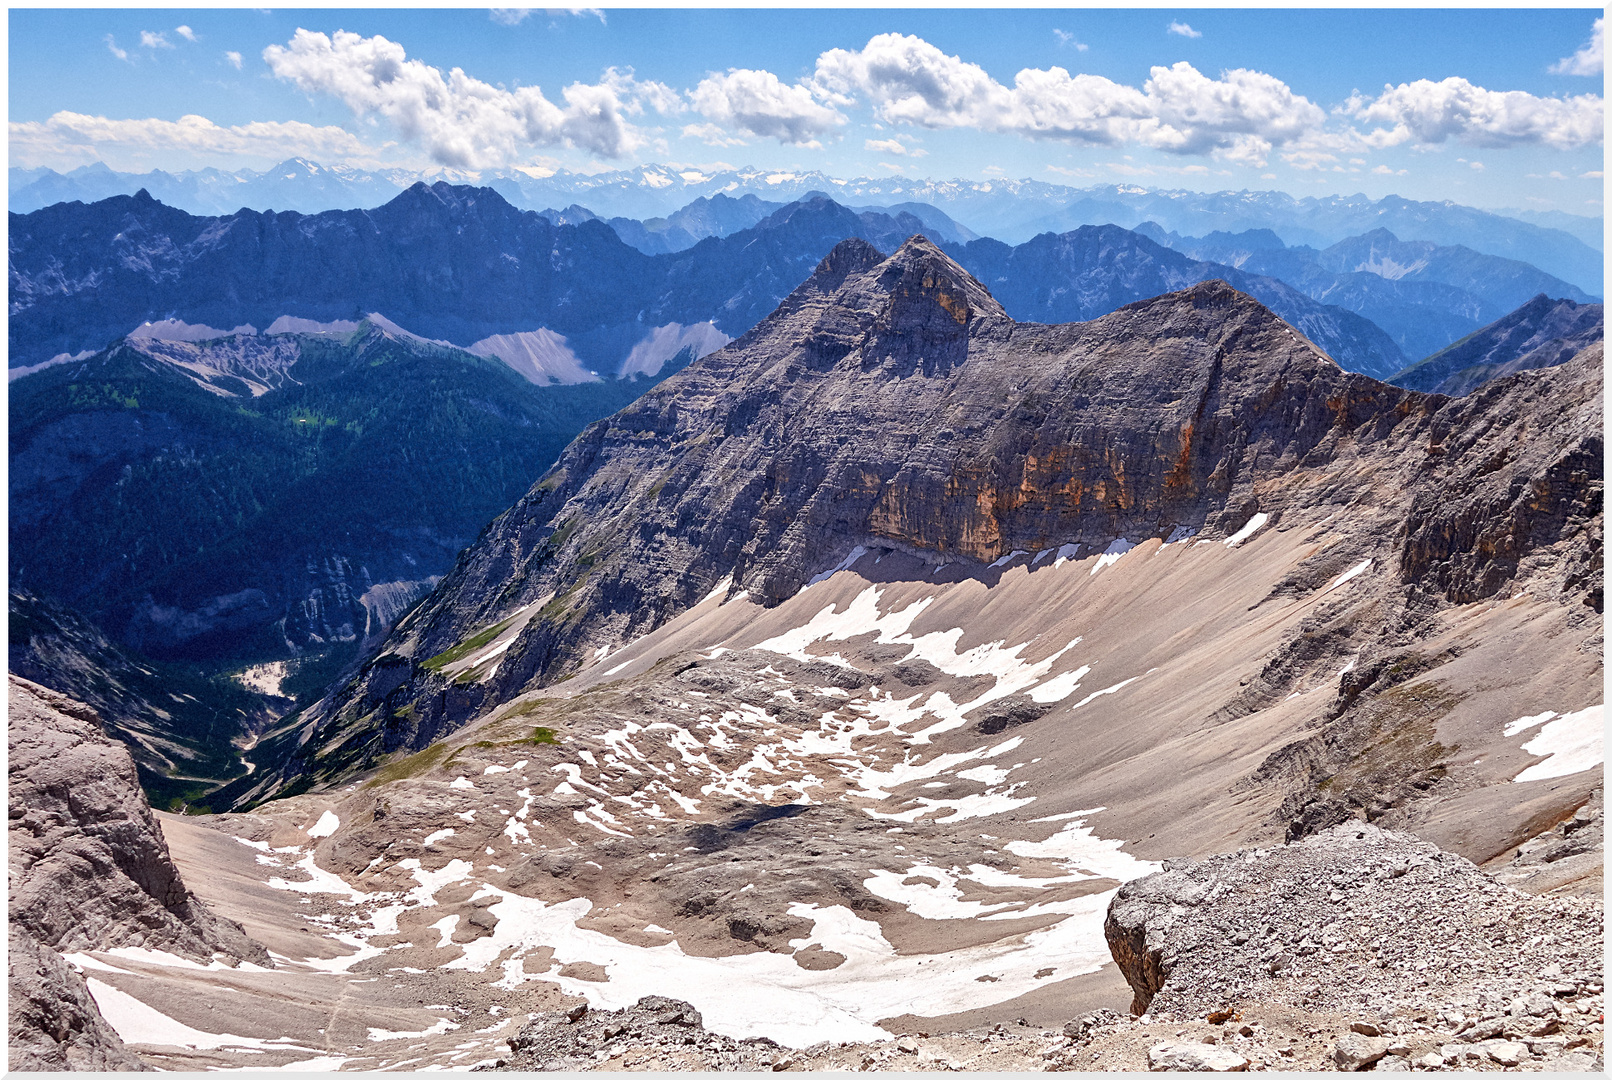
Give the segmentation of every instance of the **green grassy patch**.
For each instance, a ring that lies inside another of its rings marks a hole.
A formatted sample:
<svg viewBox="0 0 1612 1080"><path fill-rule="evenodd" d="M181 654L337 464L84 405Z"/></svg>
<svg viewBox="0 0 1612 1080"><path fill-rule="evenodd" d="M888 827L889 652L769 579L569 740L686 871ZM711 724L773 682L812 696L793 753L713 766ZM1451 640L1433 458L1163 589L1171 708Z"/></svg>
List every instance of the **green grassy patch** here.
<svg viewBox="0 0 1612 1080"><path fill-rule="evenodd" d="M439 765L445 765L447 761L448 747L443 743L437 743L419 752L384 765L365 786L372 787L421 776Z"/></svg>
<svg viewBox="0 0 1612 1080"><path fill-rule="evenodd" d="M462 659L493 641L497 636L511 625L515 617L511 617L480 632L460 643L422 662L421 666L433 673L438 673L447 665Z"/></svg>

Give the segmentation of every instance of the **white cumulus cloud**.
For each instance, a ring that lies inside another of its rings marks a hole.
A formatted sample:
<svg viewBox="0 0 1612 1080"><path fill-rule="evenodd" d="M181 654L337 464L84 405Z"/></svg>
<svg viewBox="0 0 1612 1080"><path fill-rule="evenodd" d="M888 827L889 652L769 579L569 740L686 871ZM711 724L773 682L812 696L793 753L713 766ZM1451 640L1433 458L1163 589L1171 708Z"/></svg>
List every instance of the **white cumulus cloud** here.
<svg viewBox="0 0 1612 1080"><path fill-rule="evenodd" d="M194 42L198 41L198 37L192 29L187 25L181 25L175 28L175 32L187 41Z"/></svg>
<svg viewBox="0 0 1612 1080"><path fill-rule="evenodd" d="M1562 98L1539 97L1522 91L1492 91L1455 76L1437 82L1423 79L1394 86L1388 84L1375 100L1354 95L1341 111L1368 125L1377 125L1361 134L1367 145L1380 148L1408 142L1430 146L1454 139L1476 146L1501 147L1539 144L1566 151L1602 142L1604 121L1603 100L1596 94Z"/></svg>
<svg viewBox="0 0 1612 1080"><path fill-rule="evenodd" d="M225 51L223 55L228 62L238 71L242 69L243 63L243 59L241 53L234 51Z"/></svg>
<svg viewBox="0 0 1612 1080"><path fill-rule="evenodd" d="M1554 73L1583 76L1600 76L1604 70L1604 17L1598 17L1594 21L1590 40L1572 56L1563 59L1549 69Z"/></svg>
<svg viewBox="0 0 1612 1080"><path fill-rule="evenodd" d="M1071 74L1062 67L1020 70L1011 88L996 81L980 66L945 53L923 39L907 35L875 35L862 50L833 49L819 56L813 81L820 98L845 106L864 96L883 122L938 128L966 128L1109 145L1131 142L1179 154L1211 154L1232 162L1262 165L1273 147L1299 140L1324 125L1325 112L1274 76L1244 69L1230 70L1212 79L1185 62L1151 69L1151 78L1139 89L1097 75Z"/></svg>
<svg viewBox="0 0 1612 1080"><path fill-rule="evenodd" d="M326 94L343 101L359 118L385 118L408 140L417 141L436 163L463 168L489 168L522 159L529 146L565 144L604 158L618 158L644 144L643 137L624 117L641 113L644 104L659 108L678 100L674 90L612 69L600 84L573 83L561 91L563 105L552 102L535 86L507 89L481 81L456 68L447 72L407 56L403 46L378 35L370 38L339 30L332 36L299 28L288 44L267 46L262 55L274 74L310 94Z"/></svg>
<svg viewBox="0 0 1612 1080"><path fill-rule="evenodd" d="M141 46L148 49L156 49L161 48L170 49L175 48L161 32L141 31L140 36Z"/></svg>
<svg viewBox="0 0 1612 1080"><path fill-rule="evenodd" d="M117 45L113 35L107 34L103 39L110 53L116 58L122 61L130 62L128 52Z"/></svg>
<svg viewBox="0 0 1612 1080"><path fill-rule="evenodd" d="M518 25L533 13L533 9L509 8L494 8L489 10L489 16L491 20L502 25L509 26Z"/></svg>
<svg viewBox="0 0 1612 1080"><path fill-rule="evenodd" d="M1200 38L1203 36L1201 32L1195 30L1189 25L1185 23L1177 21L1172 21L1167 28L1167 33L1188 38Z"/></svg>
<svg viewBox="0 0 1612 1080"><path fill-rule="evenodd" d="M820 146L819 139L847 121L835 108L818 103L809 87L783 83L773 72L733 68L724 74L712 73L702 80L691 94L694 108L715 124L784 143L811 147Z"/></svg>
<svg viewBox="0 0 1612 1080"><path fill-rule="evenodd" d="M41 162L97 159L107 150L137 157L153 152L179 152L207 156L246 156L276 159L298 155L337 159L372 157L374 153L354 135L336 126L319 127L301 122L257 122L225 127L199 115L186 115L175 121L156 119L115 119L60 110L44 121L13 122L8 125L13 157Z"/></svg>

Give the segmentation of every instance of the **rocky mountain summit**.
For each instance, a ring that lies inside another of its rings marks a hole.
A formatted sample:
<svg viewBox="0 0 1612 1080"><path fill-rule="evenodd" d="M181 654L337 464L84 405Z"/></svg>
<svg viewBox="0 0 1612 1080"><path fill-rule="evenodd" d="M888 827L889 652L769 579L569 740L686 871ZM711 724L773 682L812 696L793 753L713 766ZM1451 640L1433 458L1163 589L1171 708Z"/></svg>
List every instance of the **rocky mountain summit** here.
<svg viewBox="0 0 1612 1080"><path fill-rule="evenodd" d="M891 259L854 240L841 245L776 313L739 341L699 362L580 437L555 468L481 538L356 683L316 711L316 724L341 730L356 764L397 748L416 748L527 689L548 684L685 612L709 592L775 606L821 574L875 549L910 552L930 566L979 566L1061 546L1097 552L1204 530L1226 536L1303 507L1371 502L1397 518L1396 531L1357 535L1271 593L1314 588L1356 566L1393 566L1393 624L1407 628L1441 605L1494 597L1539 575L1543 592L1599 611L1599 366L1581 362L1449 402L1345 373L1260 304L1215 281L1141 303L1088 323L1053 327L1013 322L985 289L930 244L913 240ZM1262 708L1320 653L1342 655L1354 630L1324 621L1287 646L1227 709ZM1349 676L1349 706L1374 700L1410 671L1395 659L1414 637L1385 627L1382 657ZM1537 476L1544 502L1521 492Z"/></svg>

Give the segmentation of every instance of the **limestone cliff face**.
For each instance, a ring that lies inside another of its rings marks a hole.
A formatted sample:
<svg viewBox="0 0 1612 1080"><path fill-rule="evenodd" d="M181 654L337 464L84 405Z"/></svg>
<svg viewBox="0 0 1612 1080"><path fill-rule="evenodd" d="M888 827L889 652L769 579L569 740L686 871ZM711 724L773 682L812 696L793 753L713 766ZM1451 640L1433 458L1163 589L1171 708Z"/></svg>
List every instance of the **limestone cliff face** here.
<svg viewBox="0 0 1612 1080"><path fill-rule="evenodd" d="M107 737L94 710L60 694L14 676L9 679L9 922L49 948L70 951L132 946L171 951L208 961L218 952L272 967L266 951L235 923L212 914L185 886L139 784L127 749Z"/></svg>
<svg viewBox="0 0 1612 1080"><path fill-rule="evenodd" d="M844 241L775 312L738 341L690 366L615 416L589 427L539 483L467 550L436 592L395 630L380 658L313 714L303 741L333 769L406 746L420 746L524 688L561 678L593 650L646 634L720 586L774 604L862 544L882 544L937 561L978 560L1079 542L1086 551L1194 529L1212 537L1234 532L1259 512L1275 519L1287 508L1365 500L1405 508L1405 532L1386 538L1404 582L1442 604L1495 595L1546 550L1579 567L1578 577L1554 582L1598 607L1600 484L1600 370L1581 363L1502 382L1458 403L1347 373L1261 304L1217 281L1131 305L1091 322L1051 326L1013 322L984 288L930 243L916 237L888 259L863 241ZM528 621L494 668L450 682L430 661L517 612Z"/></svg>
<svg viewBox="0 0 1612 1080"><path fill-rule="evenodd" d="M9 1067L15 1071L136 1070L145 1068L103 1020L80 975L58 954L129 946L180 953L206 964L219 955L273 967L266 950L237 924L212 913L186 888L138 782L129 751L106 735L95 712L84 704L13 675L8 684L8 763Z"/></svg>

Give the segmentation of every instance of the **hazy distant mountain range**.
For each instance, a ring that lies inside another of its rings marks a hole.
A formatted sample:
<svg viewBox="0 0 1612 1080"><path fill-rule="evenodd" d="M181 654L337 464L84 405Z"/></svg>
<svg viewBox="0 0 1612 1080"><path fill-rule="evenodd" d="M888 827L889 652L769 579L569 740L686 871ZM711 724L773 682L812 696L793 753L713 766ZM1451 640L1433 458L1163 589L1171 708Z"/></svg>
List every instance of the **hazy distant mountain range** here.
<svg viewBox="0 0 1612 1080"><path fill-rule="evenodd" d="M161 202L196 214L221 215L245 209L312 212L377 206L419 180L470 183L494 189L517 208L540 210L577 205L602 218L650 219L667 217L697 198L724 195L786 204L814 190L830 192L842 205L892 207L915 202L933 206L975 233L1017 244L1043 232L1064 233L1085 224L1115 224L1130 228L1151 220L1184 236L1268 228L1289 245L1325 246L1384 227L1401 239L1464 246L1483 253L1527 262L1596 296L1603 290L1600 219L1559 214L1509 217L1448 202L1418 202L1391 195L1375 201L1362 195L1297 198L1275 191L1199 193L1120 184L1080 189L1033 180L910 180L902 178L833 178L821 173L740 169L710 173L655 164L596 174L545 171L364 170L291 159L267 170L117 173L98 163L61 174L49 169L9 170L10 209L21 214L62 201L93 201L144 189Z"/></svg>
<svg viewBox="0 0 1612 1080"><path fill-rule="evenodd" d="M1463 246L1443 246L1424 241L1402 241L1386 228L1346 239L1321 250L1304 245L1289 247L1271 230L1252 230L1236 235L1218 231L1202 238L1183 237L1147 222L1135 231L1192 257L1222 263L1281 280L1322 303L1340 306L1370 319L1390 334L1408 358L1423 358L1541 294L1586 304L1595 300L1584 291L1527 263L1485 254Z"/></svg>

